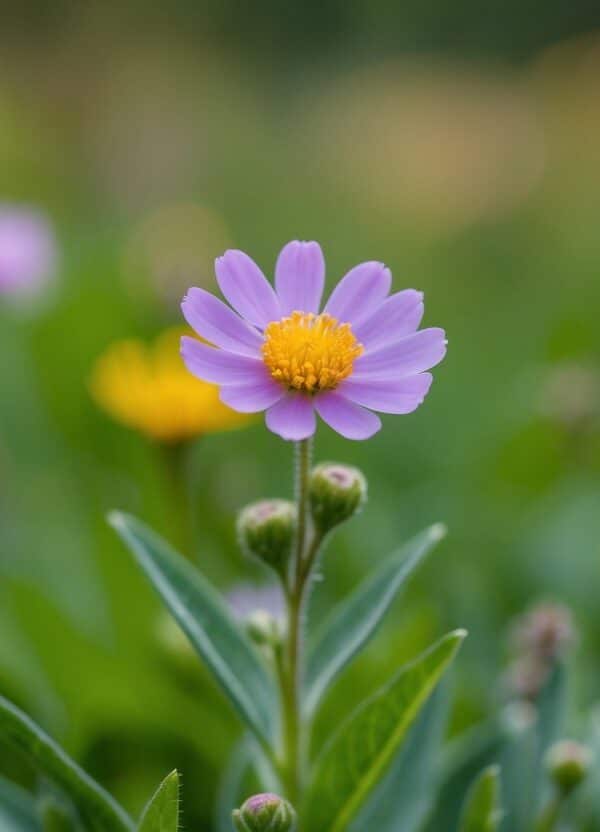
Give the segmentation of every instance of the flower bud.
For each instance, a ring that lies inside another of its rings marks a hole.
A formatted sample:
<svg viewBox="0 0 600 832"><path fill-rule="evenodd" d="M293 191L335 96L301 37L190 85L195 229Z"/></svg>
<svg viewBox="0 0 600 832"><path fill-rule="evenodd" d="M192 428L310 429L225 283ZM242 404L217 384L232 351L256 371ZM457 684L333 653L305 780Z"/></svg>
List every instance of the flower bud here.
<svg viewBox="0 0 600 832"><path fill-rule="evenodd" d="M317 530L321 533L325 533L354 515L362 506L366 500L367 486L364 476L357 468L334 463L324 463L315 467L311 473L310 484L310 504L313 521Z"/></svg>
<svg viewBox="0 0 600 832"><path fill-rule="evenodd" d="M275 794L265 793L256 795L248 799L239 810L233 811L233 822L237 832L293 832L296 828L296 814L290 803Z"/></svg>
<svg viewBox="0 0 600 832"><path fill-rule="evenodd" d="M551 746L546 756L546 766L551 778L562 794L568 794L580 784L585 778L592 762L592 755L590 749L580 743L570 740L563 740Z"/></svg>
<svg viewBox="0 0 600 832"><path fill-rule="evenodd" d="M245 621L246 631L255 644L261 647L277 647L281 644L283 636L283 629L282 622L277 618L265 610L257 609L250 614Z"/></svg>
<svg viewBox="0 0 600 832"><path fill-rule="evenodd" d="M245 553L260 559L281 575L285 575L294 540L296 523L296 509L293 503L277 499L259 501L244 508L238 517L238 530L241 546Z"/></svg>

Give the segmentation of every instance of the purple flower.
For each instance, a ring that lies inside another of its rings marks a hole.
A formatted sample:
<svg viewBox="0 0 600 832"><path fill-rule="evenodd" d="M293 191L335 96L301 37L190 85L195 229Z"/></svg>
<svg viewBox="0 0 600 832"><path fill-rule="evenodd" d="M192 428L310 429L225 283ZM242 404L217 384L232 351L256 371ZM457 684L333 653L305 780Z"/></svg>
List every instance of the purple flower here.
<svg viewBox="0 0 600 832"><path fill-rule="evenodd" d="M33 293L52 276L55 270L57 256L55 239L48 223L41 214L31 210L7 205L0 205L0 293Z"/></svg>
<svg viewBox="0 0 600 832"><path fill-rule="evenodd" d="M227 601L236 618L243 621L259 611L267 614L280 621L285 620L285 601L281 588L277 585L256 586L248 583L236 585L227 595Z"/></svg>
<svg viewBox="0 0 600 832"><path fill-rule="evenodd" d="M216 261L216 275L219 286L230 307L200 287L190 289L182 304L184 316L193 329L214 347L185 336L182 340L182 355L189 370L200 379L219 385L221 401L240 412L266 411L267 427L285 439L299 441L312 435L316 428L316 413L344 438L366 440L380 429L381 421L373 411L406 415L421 404L433 380L427 370L440 362L446 352L445 332L437 327L417 331L423 315L423 295L412 288L390 295L391 273L381 262L365 262L351 269L338 284L320 313L326 266L317 242L290 242L279 254L275 270L275 289L269 283L257 265L243 252L231 249Z"/></svg>

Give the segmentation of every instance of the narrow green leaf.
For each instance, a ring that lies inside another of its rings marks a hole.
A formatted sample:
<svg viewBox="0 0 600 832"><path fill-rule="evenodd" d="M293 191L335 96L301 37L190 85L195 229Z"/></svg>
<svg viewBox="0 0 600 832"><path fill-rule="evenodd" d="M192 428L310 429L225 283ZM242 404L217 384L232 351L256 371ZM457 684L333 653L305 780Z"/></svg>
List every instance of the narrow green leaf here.
<svg viewBox="0 0 600 832"><path fill-rule="evenodd" d="M249 737L245 736L234 748L223 772L219 786L215 810L215 826L218 832L231 832L232 826L231 818L232 812L242 801L241 791L244 780L251 765L251 756L253 749Z"/></svg>
<svg viewBox="0 0 600 832"><path fill-rule="evenodd" d="M376 631L392 602L414 570L431 550L445 536L445 527L437 523L413 539L383 562L376 572L366 578L352 594L335 609L324 625L308 655L304 701L307 714L313 712L328 686L369 640Z"/></svg>
<svg viewBox="0 0 600 832"><path fill-rule="evenodd" d="M439 756L447 721L449 700L447 687L442 683L436 689L410 729L387 774L378 787L374 789L365 805L349 828L349 832L363 832L370 829L379 832L419 832L435 798L436 764Z"/></svg>
<svg viewBox="0 0 600 832"><path fill-rule="evenodd" d="M528 832L534 826L535 806L538 796L538 789L537 766L542 764L538 754L539 746L539 738L537 734L537 715L528 703L514 702L506 706L502 714L506 732L506 740L499 758L499 763L503 773L502 782L502 795L503 817L501 828L506 832Z"/></svg>
<svg viewBox="0 0 600 832"><path fill-rule="evenodd" d="M340 728L317 761L311 783L304 806L304 823L309 832L343 832L354 818L368 796L386 772L395 754L403 741L410 726L454 657L465 635L465 631L455 631L442 639L413 662L401 669L391 682L360 706Z"/></svg>
<svg viewBox="0 0 600 832"><path fill-rule="evenodd" d="M445 752L440 769L439 784L434 808L427 820L424 832L438 832L442 829L455 830L458 826L465 797L474 779L483 768L498 761L509 741L508 731L504 720L496 718L487 723L475 726L459 738L453 741Z"/></svg>
<svg viewBox="0 0 600 832"><path fill-rule="evenodd" d="M239 714L256 736L267 746L274 735L274 716L278 711L275 686L258 653L235 620L221 596L190 563L172 549L167 543L144 524L129 515L113 512L109 517L109 521L129 548L156 591L213 673Z"/></svg>
<svg viewBox="0 0 600 832"><path fill-rule="evenodd" d="M21 750L40 771L56 784L63 788L92 829L102 832L130 832L134 827L133 822L113 798L68 756L65 751L25 714L5 698L0 696L0 738L10 742Z"/></svg>
<svg viewBox="0 0 600 832"><path fill-rule="evenodd" d="M501 816L499 805L499 766L490 766L480 774L468 792L460 828L460 832L496 832Z"/></svg>
<svg viewBox="0 0 600 832"><path fill-rule="evenodd" d="M48 794L40 800L38 811L42 821L43 832L75 832L76 828L80 828L75 821L71 807L58 800L52 795Z"/></svg>
<svg viewBox="0 0 600 832"><path fill-rule="evenodd" d="M179 774L175 769L164 779L145 808L138 826L138 832L177 832L179 816Z"/></svg>
<svg viewBox="0 0 600 832"><path fill-rule="evenodd" d="M36 811L34 800L31 794L15 784L0 776L0 829L4 832L41 832L41 826Z"/></svg>

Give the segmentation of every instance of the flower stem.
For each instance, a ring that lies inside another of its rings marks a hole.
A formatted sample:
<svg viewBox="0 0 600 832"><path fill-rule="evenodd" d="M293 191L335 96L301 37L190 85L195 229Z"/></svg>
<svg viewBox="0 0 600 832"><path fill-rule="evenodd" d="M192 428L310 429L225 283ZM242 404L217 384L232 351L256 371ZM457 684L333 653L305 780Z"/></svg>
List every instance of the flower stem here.
<svg viewBox="0 0 600 832"><path fill-rule="evenodd" d="M561 812L562 806L561 796L557 794L547 804L538 820L536 827L536 832L554 832L557 826Z"/></svg>
<svg viewBox="0 0 600 832"><path fill-rule="evenodd" d="M312 447L312 439L305 439L296 445L296 479L297 531L288 585L286 589L288 608L288 626L285 671L282 682L283 715L284 719L284 779L288 794L288 798L293 804L297 804L301 794L305 752L301 730L301 710L299 698L301 679L302 645L302 622L307 576L304 566L305 557L309 535L308 510L308 492Z"/></svg>

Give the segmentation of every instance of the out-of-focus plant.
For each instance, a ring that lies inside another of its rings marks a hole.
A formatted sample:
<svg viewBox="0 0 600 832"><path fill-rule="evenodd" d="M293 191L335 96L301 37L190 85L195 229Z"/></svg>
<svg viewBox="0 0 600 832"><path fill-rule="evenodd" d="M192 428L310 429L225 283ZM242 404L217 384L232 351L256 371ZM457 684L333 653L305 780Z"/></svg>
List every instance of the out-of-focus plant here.
<svg viewBox="0 0 600 832"><path fill-rule="evenodd" d="M174 328L163 332L151 346L135 338L114 342L98 359L92 373L90 385L95 401L115 419L128 427L138 430L151 439L170 444L178 444L205 434L223 430L244 424L248 419L220 402L217 386L209 383L199 383L193 380L181 362L178 349L182 329Z"/></svg>
<svg viewBox="0 0 600 832"><path fill-rule="evenodd" d="M25 207L7 204L0 204L0 297L22 300L37 295L54 276L57 268L58 250L53 230L49 221L40 211Z"/></svg>
<svg viewBox="0 0 600 832"><path fill-rule="evenodd" d="M423 311L422 294L410 289L389 296L392 275L381 263L359 264L341 280L321 312L325 264L318 244L292 242L282 250L276 265L274 291L252 259L233 250L217 261L217 279L230 307L201 289L191 289L182 306L187 320L206 342L187 336L182 339L183 360L194 375L225 405L243 414L265 411L267 427L296 446L295 501L268 499L253 504L240 512L237 531L243 551L272 571L281 585L276 599L251 599L246 590L225 600L198 570L141 521L118 511L109 520L232 705L246 731L226 773L216 822L221 832L284 832L357 832L375 827L381 831L557 832L591 767L591 752L576 744L553 745L563 734L564 652L573 637L569 615L556 606L534 610L517 629L517 649L544 664L535 686L513 687L507 711L494 723L450 748L441 770L438 761L445 711L442 681L465 636L463 629L451 632L407 664L394 669L387 681L352 712L335 721L328 736L314 736L313 727L322 700L333 682L369 642L411 574L444 535L443 526L433 525L383 561L314 631L308 631L310 594L325 548L335 531L364 507L367 482L358 469L334 462L312 466L312 443L317 415L347 439L367 439L382 427L376 411L399 414L415 411L429 391L433 376L427 371L443 358L447 346L443 329L419 329ZM137 823L22 711L0 698L0 734L22 750L43 775L42 794L50 798L36 802L6 785L4 802L21 830L122 832L177 832L179 820L179 775L172 771L158 788ZM162 386L137 353L132 365L148 389ZM136 424L154 437L168 439L166 414L163 420ZM171 428L179 424L167 384L156 410L164 406ZM130 384L120 382L118 362L108 361L107 379L117 366L119 401L130 392ZM576 808L573 823L587 823L592 810Z"/></svg>

